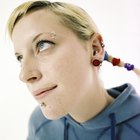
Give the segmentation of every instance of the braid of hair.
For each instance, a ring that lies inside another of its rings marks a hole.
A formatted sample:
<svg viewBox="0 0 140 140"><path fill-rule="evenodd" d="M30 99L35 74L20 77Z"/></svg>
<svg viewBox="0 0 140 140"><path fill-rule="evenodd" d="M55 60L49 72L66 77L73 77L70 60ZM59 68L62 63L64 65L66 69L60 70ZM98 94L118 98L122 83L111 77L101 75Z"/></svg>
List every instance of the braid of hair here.
<svg viewBox="0 0 140 140"><path fill-rule="evenodd" d="M104 61L108 61L108 62L112 63L113 66L117 66L126 68L128 71L132 71L133 70L136 75L140 78L140 70L139 69L134 67L134 65L129 63L124 63L123 60L122 62L120 58L117 58L113 57L110 55L105 51L104 60Z"/></svg>

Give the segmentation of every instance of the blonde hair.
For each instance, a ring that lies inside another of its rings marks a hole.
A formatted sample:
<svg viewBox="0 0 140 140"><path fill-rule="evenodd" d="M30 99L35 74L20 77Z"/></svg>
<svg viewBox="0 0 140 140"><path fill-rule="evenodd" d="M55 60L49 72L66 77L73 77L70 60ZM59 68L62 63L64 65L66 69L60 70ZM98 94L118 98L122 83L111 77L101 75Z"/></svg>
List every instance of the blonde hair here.
<svg viewBox="0 0 140 140"><path fill-rule="evenodd" d="M78 37L83 40L87 40L95 33L99 33L99 31L96 25L90 16L84 10L77 6L71 4L60 2L52 2L45 0L35 0L33 1L29 1L22 4L15 9L10 16L10 17L7 24L8 31L10 38L12 37L12 33L15 26L18 21L26 15L32 12L43 9L47 9L51 11L57 15L60 19L60 22L65 26L66 26L72 30L77 36ZM108 55L106 61L107 61L113 64L113 61L111 61L115 58L110 55ZM123 61L119 61L116 66L123 67L125 67L126 62L125 64ZM131 69L140 77L140 70L136 68Z"/></svg>
<svg viewBox="0 0 140 140"><path fill-rule="evenodd" d="M35 11L43 9L47 9L51 11L56 14L60 18L60 22L71 29L79 38L84 40L88 40L93 34L98 32L98 30L93 20L92 19L84 10L77 6L71 4L60 2L52 2L45 0L37 0L33 1L29 1L22 4L15 9L12 13L8 21L8 25L7 25L10 38L11 38L13 30L16 24L21 18L30 13Z"/></svg>

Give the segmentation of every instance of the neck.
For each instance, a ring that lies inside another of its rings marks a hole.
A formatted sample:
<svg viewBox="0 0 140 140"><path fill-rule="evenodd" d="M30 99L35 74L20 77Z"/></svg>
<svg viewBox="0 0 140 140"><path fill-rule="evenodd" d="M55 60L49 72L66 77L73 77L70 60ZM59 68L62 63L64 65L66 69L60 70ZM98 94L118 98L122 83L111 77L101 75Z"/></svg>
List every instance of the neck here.
<svg viewBox="0 0 140 140"><path fill-rule="evenodd" d="M114 99L110 96L108 94L106 90L102 88L103 89L99 89L101 90L95 93L90 94L88 95L90 96L86 95L83 100L81 100L79 104L77 102L77 105L75 107L76 112L74 111L70 113L71 116L76 122L81 123L85 122L91 119L92 118L93 118L106 108L113 100Z"/></svg>

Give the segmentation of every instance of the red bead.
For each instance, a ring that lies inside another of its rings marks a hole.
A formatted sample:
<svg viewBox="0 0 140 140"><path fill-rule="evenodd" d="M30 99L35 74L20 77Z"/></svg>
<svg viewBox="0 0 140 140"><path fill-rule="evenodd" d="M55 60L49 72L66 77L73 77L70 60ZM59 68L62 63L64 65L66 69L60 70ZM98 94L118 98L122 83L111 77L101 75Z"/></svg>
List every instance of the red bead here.
<svg viewBox="0 0 140 140"><path fill-rule="evenodd" d="M92 64L95 66L99 66L101 63L98 59L94 59L96 60L93 60Z"/></svg>
<svg viewBox="0 0 140 140"><path fill-rule="evenodd" d="M118 58L113 58L112 61L113 66L117 66L120 62L120 59Z"/></svg>

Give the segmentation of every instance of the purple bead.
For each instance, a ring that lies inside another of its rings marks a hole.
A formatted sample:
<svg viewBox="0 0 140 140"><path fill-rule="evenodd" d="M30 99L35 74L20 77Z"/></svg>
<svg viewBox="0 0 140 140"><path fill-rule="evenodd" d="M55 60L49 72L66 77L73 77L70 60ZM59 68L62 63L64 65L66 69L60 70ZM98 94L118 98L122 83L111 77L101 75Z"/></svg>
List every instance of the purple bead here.
<svg viewBox="0 0 140 140"><path fill-rule="evenodd" d="M129 71L133 70L134 69L134 65L133 64L125 63L124 67Z"/></svg>

